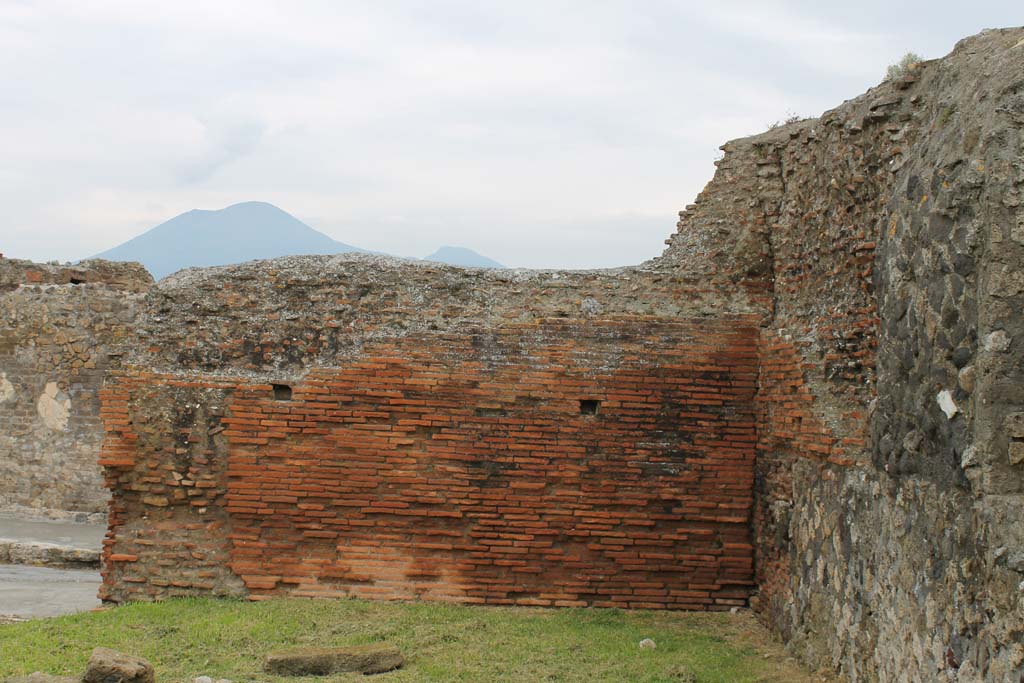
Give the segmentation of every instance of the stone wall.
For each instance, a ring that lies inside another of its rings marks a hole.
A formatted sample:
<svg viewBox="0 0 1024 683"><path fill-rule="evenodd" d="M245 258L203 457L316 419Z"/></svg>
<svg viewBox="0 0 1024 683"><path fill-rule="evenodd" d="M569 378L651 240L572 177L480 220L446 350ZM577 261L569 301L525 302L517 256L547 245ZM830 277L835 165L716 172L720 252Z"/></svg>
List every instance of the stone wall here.
<svg viewBox="0 0 1024 683"><path fill-rule="evenodd" d="M98 393L108 369L116 362L117 347L131 336L131 325L143 292L153 281L141 266L95 261L72 267L50 266L0 258L0 510L47 516L105 514L108 496L97 459L103 436Z"/></svg>
<svg viewBox="0 0 1024 683"><path fill-rule="evenodd" d="M770 252L772 316L762 333L759 392L755 535L760 593L752 603L806 661L836 670L849 681L1020 680L1024 672L1024 541L1022 537L1021 392L1022 273L1021 216L1024 30L990 31L962 42L950 56L918 67L819 117L728 144L714 180L683 217L682 232L724 224L752 245L760 235Z"/></svg>

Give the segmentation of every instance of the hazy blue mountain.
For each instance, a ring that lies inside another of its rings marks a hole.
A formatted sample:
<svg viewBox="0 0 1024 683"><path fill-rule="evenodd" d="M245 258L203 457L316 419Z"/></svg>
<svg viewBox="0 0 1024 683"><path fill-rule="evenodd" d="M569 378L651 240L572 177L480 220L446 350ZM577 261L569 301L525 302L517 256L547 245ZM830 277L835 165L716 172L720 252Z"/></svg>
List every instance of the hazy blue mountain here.
<svg viewBox="0 0 1024 683"><path fill-rule="evenodd" d="M448 246L443 246L422 260L440 262L453 265L471 267L504 268L504 265L467 248Z"/></svg>
<svg viewBox="0 0 1024 683"><path fill-rule="evenodd" d="M220 265L289 255L330 254L368 251L335 240L307 225L293 216L269 203L252 201L237 204L218 210L192 210L177 216L116 247L99 254L97 258L119 261L140 261L157 280L185 267Z"/></svg>

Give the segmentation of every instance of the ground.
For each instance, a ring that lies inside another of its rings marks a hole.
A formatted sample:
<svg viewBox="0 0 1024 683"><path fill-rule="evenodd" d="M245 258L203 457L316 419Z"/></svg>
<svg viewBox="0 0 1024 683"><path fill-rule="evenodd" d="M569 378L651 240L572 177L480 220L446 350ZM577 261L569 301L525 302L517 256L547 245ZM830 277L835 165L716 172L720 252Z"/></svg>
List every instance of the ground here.
<svg viewBox="0 0 1024 683"><path fill-rule="evenodd" d="M344 645L383 641L400 646L408 661L403 669L378 676L382 683L422 681L471 682L524 681L675 683L694 680L703 683L818 683L826 679L806 674L748 614L716 614L652 611L471 607L425 603L378 603L355 600L319 601L282 599L258 603L208 599L181 599L155 604L139 604L55 618L0 625L0 678L41 670L57 674L80 674L92 648L100 645L146 657L156 665L158 681L191 681L198 674L238 681L282 681L261 672L262 657L270 650L305 645ZM656 641L656 650L640 649L639 642L647 637ZM326 682L358 679L337 676L311 679Z"/></svg>

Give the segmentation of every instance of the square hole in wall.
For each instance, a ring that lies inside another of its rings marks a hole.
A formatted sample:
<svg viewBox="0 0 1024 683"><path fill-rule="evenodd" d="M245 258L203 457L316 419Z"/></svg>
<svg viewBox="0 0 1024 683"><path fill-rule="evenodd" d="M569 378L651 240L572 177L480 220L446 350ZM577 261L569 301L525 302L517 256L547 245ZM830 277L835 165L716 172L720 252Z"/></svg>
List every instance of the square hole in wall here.
<svg viewBox="0 0 1024 683"><path fill-rule="evenodd" d="M292 390L290 386L283 384L272 384L274 399L280 401L287 401L292 399Z"/></svg>
<svg viewBox="0 0 1024 683"><path fill-rule="evenodd" d="M580 413L584 415L597 415L600 404L600 401L595 399L580 399L579 403Z"/></svg>

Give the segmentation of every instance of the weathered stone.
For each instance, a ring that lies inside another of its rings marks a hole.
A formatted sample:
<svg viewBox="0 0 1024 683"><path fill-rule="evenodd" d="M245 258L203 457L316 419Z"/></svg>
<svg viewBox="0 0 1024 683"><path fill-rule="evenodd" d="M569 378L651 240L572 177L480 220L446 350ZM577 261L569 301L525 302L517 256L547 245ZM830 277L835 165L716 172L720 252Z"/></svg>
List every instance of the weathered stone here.
<svg viewBox="0 0 1024 683"><path fill-rule="evenodd" d="M118 652L107 648L97 647L93 651L82 678L82 683L154 683L155 674L153 666L149 662L142 658Z"/></svg>
<svg viewBox="0 0 1024 683"><path fill-rule="evenodd" d="M989 293L994 296L999 297L1013 297L1024 292L1024 271L1022 271L1008 267L1002 267L993 274L991 280L989 287Z"/></svg>
<svg viewBox="0 0 1024 683"><path fill-rule="evenodd" d="M349 672L356 672L364 674L377 674L397 669L403 665L404 659L397 647L377 644L364 645L339 648L302 648L273 653L267 656L264 667L268 673L290 676L321 675Z"/></svg>
<svg viewBox="0 0 1024 683"><path fill-rule="evenodd" d="M87 549L46 543L30 542L22 542L5 539L0 539L0 563L34 565L75 569L98 568L100 563L100 554L98 550Z"/></svg>
<svg viewBox="0 0 1024 683"><path fill-rule="evenodd" d="M1009 461L1011 465L1018 465L1024 462L1024 442L1020 441L1014 441L1009 444L1008 451Z"/></svg>
<svg viewBox="0 0 1024 683"><path fill-rule="evenodd" d="M1017 223L1012 227L1011 238L1018 243L1024 245L1024 218L1018 218Z"/></svg>
<svg viewBox="0 0 1024 683"><path fill-rule="evenodd" d="M1003 423L1003 427L1010 438L1019 439L1024 439L1024 412L1015 412L1005 416Z"/></svg>
<svg viewBox="0 0 1024 683"><path fill-rule="evenodd" d="M976 371L974 366L965 366L958 371L958 382L963 391L968 394L973 393L976 383Z"/></svg>
<svg viewBox="0 0 1024 683"><path fill-rule="evenodd" d="M1008 351L1011 344L1011 339L1004 330L996 330L987 335L985 339L985 346L986 350L999 353Z"/></svg>

